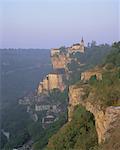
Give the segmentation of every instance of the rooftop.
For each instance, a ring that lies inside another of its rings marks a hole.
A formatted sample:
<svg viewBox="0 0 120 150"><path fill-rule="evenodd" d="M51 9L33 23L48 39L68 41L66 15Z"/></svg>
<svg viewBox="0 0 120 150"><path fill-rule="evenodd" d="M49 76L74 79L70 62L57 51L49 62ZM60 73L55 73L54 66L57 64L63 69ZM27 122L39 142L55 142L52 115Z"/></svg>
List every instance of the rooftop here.
<svg viewBox="0 0 120 150"><path fill-rule="evenodd" d="M80 43L75 43L77 44L73 44L73 46L80 46Z"/></svg>

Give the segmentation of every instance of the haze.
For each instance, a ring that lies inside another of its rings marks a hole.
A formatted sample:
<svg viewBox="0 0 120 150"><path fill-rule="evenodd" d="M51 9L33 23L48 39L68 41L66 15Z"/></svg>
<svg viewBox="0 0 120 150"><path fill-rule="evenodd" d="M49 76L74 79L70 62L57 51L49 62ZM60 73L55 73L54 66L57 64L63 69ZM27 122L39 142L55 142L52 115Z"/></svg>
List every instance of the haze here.
<svg viewBox="0 0 120 150"><path fill-rule="evenodd" d="M119 32L119 25L120 27L119 20L119 0L0 0L0 48L45 48L58 47L64 45L68 46L75 42L79 42L82 36L84 37L85 43L92 41L90 40L95 40L99 43L111 43L120 39Z"/></svg>

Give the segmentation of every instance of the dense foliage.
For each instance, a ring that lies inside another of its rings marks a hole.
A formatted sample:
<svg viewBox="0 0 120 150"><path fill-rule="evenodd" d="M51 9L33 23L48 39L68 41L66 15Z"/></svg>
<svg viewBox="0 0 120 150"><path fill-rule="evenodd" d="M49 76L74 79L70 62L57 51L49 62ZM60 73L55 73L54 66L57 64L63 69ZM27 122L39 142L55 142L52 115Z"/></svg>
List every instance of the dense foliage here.
<svg viewBox="0 0 120 150"><path fill-rule="evenodd" d="M42 132L39 132L39 137L35 142L34 140L33 148L36 150L44 149L48 142L49 138L52 138L50 137L54 135L52 134L55 134L66 122L66 116L65 118L66 114L62 114L59 119L60 120L58 120L52 124L46 129L42 129Z"/></svg>
<svg viewBox="0 0 120 150"><path fill-rule="evenodd" d="M47 150L61 150L76 149L83 150L83 149L87 150L96 146L97 146L97 136L95 128L94 119L93 115L89 112L85 110L85 108L78 106L75 111L74 114L73 118L71 122L69 122L62 127L55 135L50 138L47 148Z"/></svg>
<svg viewBox="0 0 120 150"><path fill-rule="evenodd" d="M51 137L47 146L47 150L52 150L73 149L86 150L95 149L99 150L99 147L97 143L97 137L95 129L94 120L94 118L90 112L88 112L83 108L79 106L74 112L74 116L71 122L69 122L62 127L55 135ZM93 97L94 103L96 103L102 106L103 107L114 105L115 106L119 106L120 104L120 53L120 45L117 43L112 46L114 47L110 54L107 57L105 61L103 61L104 63L100 68L104 70L102 76L102 80L97 80L96 76L92 76L87 85L86 92L87 90L86 95L83 99L84 99L88 98L90 93L93 93ZM76 65L73 63L71 65L75 65L71 67L72 70L76 66L77 69L77 62ZM77 86L83 84L81 81Z"/></svg>
<svg viewBox="0 0 120 150"><path fill-rule="evenodd" d="M102 105L103 106L120 106L120 47L120 43L116 45L113 45L116 49L110 53L107 57L105 62L103 66L104 70L103 69L102 79L101 81L93 80L93 78L91 78L91 80L89 82L92 88L91 91L94 95L96 98L96 102Z"/></svg>

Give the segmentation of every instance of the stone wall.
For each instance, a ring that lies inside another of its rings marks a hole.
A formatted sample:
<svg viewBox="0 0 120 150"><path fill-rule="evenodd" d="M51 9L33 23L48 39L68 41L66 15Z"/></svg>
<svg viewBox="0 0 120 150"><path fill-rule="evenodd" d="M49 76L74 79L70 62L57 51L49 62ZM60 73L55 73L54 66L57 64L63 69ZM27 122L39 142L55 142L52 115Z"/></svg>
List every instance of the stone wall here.
<svg viewBox="0 0 120 150"><path fill-rule="evenodd" d="M48 74L48 82L49 90L51 90L59 87L59 79L57 74Z"/></svg>
<svg viewBox="0 0 120 150"><path fill-rule="evenodd" d="M38 95L42 93L45 93L54 89L56 89L56 88L61 90L62 92L65 88L65 86L62 79L62 75L53 73L52 74L48 74L43 80L43 82L40 82L39 87L38 85L37 93Z"/></svg>

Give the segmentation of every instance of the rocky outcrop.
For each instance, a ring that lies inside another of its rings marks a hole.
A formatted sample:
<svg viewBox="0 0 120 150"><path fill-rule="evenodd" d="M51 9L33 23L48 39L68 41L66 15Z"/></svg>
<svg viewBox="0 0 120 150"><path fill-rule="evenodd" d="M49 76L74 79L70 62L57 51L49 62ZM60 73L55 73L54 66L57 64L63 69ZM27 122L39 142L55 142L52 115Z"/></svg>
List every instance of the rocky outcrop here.
<svg viewBox="0 0 120 150"><path fill-rule="evenodd" d="M68 121L71 121L72 119L73 113L75 106L76 106L81 102L79 102L82 98L83 94L84 96L84 91L83 87L77 88L74 86L70 86L69 89L69 99L68 114Z"/></svg>
<svg viewBox="0 0 120 150"><path fill-rule="evenodd" d="M98 80L102 80L102 70L96 68L94 69L93 69L86 71L82 73L81 74L81 80L86 81L88 81L92 76L96 76L97 81Z"/></svg>
<svg viewBox="0 0 120 150"><path fill-rule="evenodd" d="M90 96L85 100L84 101L82 97L87 93L84 92L85 86L83 85L79 86L81 87L71 86L69 89L69 99L68 116L68 121L71 121L72 117L72 114L74 110L75 106L79 104L83 106L94 115L95 119L95 123L96 129L98 136L98 142L101 143L105 142L106 140L110 138L111 134L116 127L117 126L118 128L118 124L120 126L117 122L120 117L120 107L115 107L111 106L104 109L104 110L98 105L89 101Z"/></svg>
<svg viewBox="0 0 120 150"><path fill-rule="evenodd" d="M62 54L56 54L51 57L52 65L54 70L57 69L65 69L67 62L68 64L68 59L66 55Z"/></svg>

